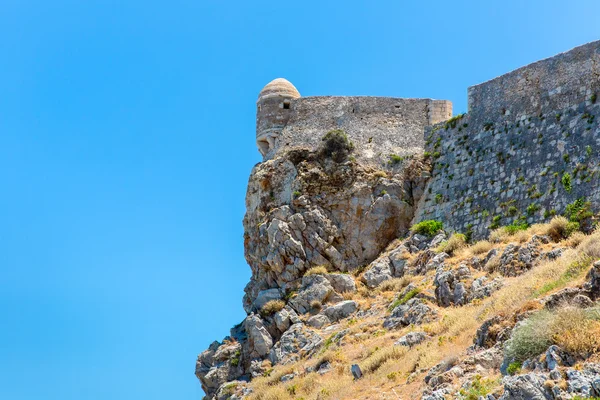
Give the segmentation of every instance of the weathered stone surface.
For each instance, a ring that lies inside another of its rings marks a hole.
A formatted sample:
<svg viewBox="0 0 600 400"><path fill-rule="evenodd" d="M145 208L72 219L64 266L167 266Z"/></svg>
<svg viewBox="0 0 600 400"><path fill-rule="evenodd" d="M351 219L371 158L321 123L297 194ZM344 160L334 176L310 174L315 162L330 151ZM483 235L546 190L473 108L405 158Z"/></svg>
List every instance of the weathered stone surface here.
<svg viewBox="0 0 600 400"><path fill-rule="evenodd" d="M389 258L384 256L378 260L373 263L370 269L365 272L362 278L364 283L370 288L374 288L378 286L383 282L387 280L392 279L393 275L392 268Z"/></svg>
<svg viewBox="0 0 600 400"><path fill-rule="evenodd" d="M289 300L289 305L300 314L304 314L312 309L311 303L315 302L322 303L333 293L333 288L327 279L321 275L310 275L302 278L302 284L301 289L298 294Z"/></svg>
<svg viewBox="0 0 600 400"><path fill-rule="evenodd" d="M287 306L285 308L274 314L273 319L277 327L280 332L284 332L292 325L296 323L301 322L295 311L291 307Z"/></svg>
<svg viewBox="0 0 600 400"><path fill-rule="evenodd" d="M590 297L595 300L600 299L600 261L595 261L590 271L587 276L587 281L584 287L590 294Z"/></svg>
<svg viewBox="0 0 600 400"><path fill-rule="evenodd" d="M297 360L302 356L308 355L319 349L324 340L318 335L307 328L302 323L298 323L291 326L282 336L280 340L272 349L269 356L270 361L274 364L286 364Z"/></svg>
<svg viewBox="0 0 600 400"><path fill-rule="evenodd" d="M407 232L423 189L424 179L419 172L426 167L416 159L410 164L410 174L405 171L409 165L396 167L388 178L383 177L374 170L354 162L336 163L330 160L319 158L318 154L307 150L295 150L258 165L253 170L249 181L246 199L247 212L244 219L245 237L245 256L252 270L252 277L245 290L244 307L247 312L251 312L259 292L270 289L280 289L282 294L297 289L304 273L309 267L325 265L331 271L349 271L372 262L391 241Z"/></svg>
<svg viewBox="0 0 600 400"><path fill-rule="evenodd" d="M274 289L269 289L261 291L258 294L252 305L254 311L260 311L264 305L268 302L272 300L278 300L282 298L280 290L276 288L272 288Z"/></svg>
<svg viewBox="0 0 600 400"><path fill-rule="evenodd" d="M261 318L254 314L250 314L245 320L243 324L248 336L249 353L251 358L263 357L267 355L273 346L273 339L265 327Z"/></svg>
<svg viewBox="0 0 600 400"><path fill-rule="evenodd" d="M333 305L326 308L323 313L330 321L336 322L349 316L355 312L359 308L356 302L352 300L346 300Z"/></svg>
<svg viewBox="0 0 600 400"><path fill-rule="evenodd" d="M414 297L405 304L397 306L392 312L390 316L385 319L383 326L387 329L392 329L401 326L405 326L413 324L419 324L430 321L436 314L435 310L432 309L421 300Z"/></svg>
<svg viewBox="0 0 600 400"><path fill-rule="evenodd" d="M352 276L345 274L338 274L332 273L334 274L330 274L324 275L329 281L334 290L339 293L352 293L356 292L356 284Z"/></svg>
<svg viewBox="0 0 600 400"><path fill-rule="evenodd" d="M307 325L319 329L327 325L331 324L331 320L325 315L321 314L317 314L319 315L312 316L306 321Z"/></svg>
<svg viewBox="0 0 600 400"><path fill-rule="evenodd" d="M409 347L411 347L421 343L427 339L427 334L424 332L410 332L397 340L394 344Z"/></svg>

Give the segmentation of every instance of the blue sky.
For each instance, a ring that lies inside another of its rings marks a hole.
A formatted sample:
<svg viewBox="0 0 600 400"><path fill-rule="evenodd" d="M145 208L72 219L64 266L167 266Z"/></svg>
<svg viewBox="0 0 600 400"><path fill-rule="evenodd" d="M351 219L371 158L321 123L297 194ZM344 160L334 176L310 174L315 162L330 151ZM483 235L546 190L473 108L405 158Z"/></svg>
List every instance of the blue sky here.
<svg viewBox="0 0 600 400"><path fill-rule="evenodd" d="M255 103L258 92L269 80L281 76L291 80L303 95L368 95L452 99L456 112L465 112L467 87L545 57L600 38L598 1L416 1L176 1L50 1L4 0L0 4L0 348L0 399L200 399L203 393L193 374L196 355L245 317L240 303L250 271L243 257L242 223L246 183L252 166L260 160L254 143Z"/></svg>

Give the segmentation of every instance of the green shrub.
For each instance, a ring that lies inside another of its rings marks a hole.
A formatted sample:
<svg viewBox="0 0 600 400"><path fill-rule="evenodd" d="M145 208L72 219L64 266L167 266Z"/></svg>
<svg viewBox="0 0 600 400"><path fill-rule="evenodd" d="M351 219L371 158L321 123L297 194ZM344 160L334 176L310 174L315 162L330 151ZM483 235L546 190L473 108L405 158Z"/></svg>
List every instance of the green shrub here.
<svg viewBox="0 0 600 400"><path fill-rule="evenodd" d="M504 227L505 231L509 234L512 235L520 231L522 231L528 229L529 225L525 222L520 223L516 221L512 224L508 225Z"/></svg>
<svg viewBox="0 0 600 400"><path fill-rule="evenodd" d="M501 216L498 215L493 217L492 222L489 227L489 229L493 230L499 228L500 224Z"/></svg>
<svg viewBox="0 0 600 400"><path fill-rule="evenodd" d="M565 306L552 311L546 310L539 311L529 318L523 321L514 329L511 338L505 343L505 355L513 362L521 362L541 354L551 345L556 344L569 353L583 356L587 356L600 352L600 308L583 309L571 306Z"/></svg>
<svg viewBox="0 0 600 400"><path fill-rule="evenodd" d="M593 214L591 211L591 202L587 201L583 198L579 198L572 203L566 206L565 214L568 219L573 222L581 222L593 216Z"/></svg>
<svg viewBox="0 0 600 400"><path fill-rule="evenodd" d="M414 288L408 292L403 296L402 297L395 300L389 307L389 311L392 311L397 307L406 303L418 294L421 291L417 288Z"/></svg>
<svg viewBox="0 0 600 400"><path fill-rule="evenodd" d="M327 132L323 137L322 140L324 142L320 151L322 156L330 158L339 163L347 160L349 154L355 149L353 143L349 140L347 134L342 130L338 129Z"/></svg>
<svg viewBox="0 0 600 400"><path fill-rule="evenodd" d="M505 351L507 357L515 362L522 362L530 358L538 355L544 352L552 343L550 329L551 313L546 310L542 310L523 322L513 330L511 338L506 342Z"/></svg>
<svg viewBox="0 0 600 400"><path fill-rule="evenodd" d="M507 373L510 375L514 375L519 373L522 367L522 363L518 362L512 362L507 368Z"/></svg>
<svg viewBox="0 0 600 400"><path fill-rule="evenodd" d="M471 383L467 387L463 388L459 392L463 400L477 400L482 397L486 398L499 383L497 380L489 379L482 379L480 375L476 375Z"/></svg>
<svg viewBox="0 0 600 400"><path fill-rule="evenodd" d="M426 220L412 226L410 229L413 233L425 235L429 237L433 237L435 235L441 230L443 229L443 223L439 221L433 220Z"/></svg>
<svg viewBox="0 0 600 400"><path fill-rule="evenodd" d="M398 155L394 154L390 154L389 159L390 157L389 164L394 165L398 164L404 160L404 158Z"/></svg>
<svg viewBox="0 0 600 400"><path fill-rule="evenodd" d="M562 177L561 180L561 182L566 191L569 193L572 191L572 180L571 175L567 172L565 172Z"/></svg>
<svg viewBox="0 0 600 400"><path fill-rule="evenodd" d="M534 213L540 209L540 206L534 203L532 203L527 207L527 211L526 209L528 215L534 215Z"/></svg>

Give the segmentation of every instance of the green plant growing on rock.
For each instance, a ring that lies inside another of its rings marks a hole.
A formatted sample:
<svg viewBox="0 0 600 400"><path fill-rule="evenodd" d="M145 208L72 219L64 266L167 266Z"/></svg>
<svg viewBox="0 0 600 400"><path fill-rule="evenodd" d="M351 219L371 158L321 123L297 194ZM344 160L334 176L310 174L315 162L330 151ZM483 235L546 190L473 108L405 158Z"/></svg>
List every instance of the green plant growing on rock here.
<svg viewBox="0 0 600 400"><path fill-rule="evenodd" d="M507 368L507 373L510 375L515 375L519 373L522 367L522 363L520 362L511 362Z"/></svg>
<svg viewBox="0 0 600 400"><path fill-rule="evenodd" d="M432 238L436 234L443 229L443 223L439 221L435 220L425 220L421 222L414 225L410 228L411 232L417 234L421 234Z"/></svg>
<svg viewBox="0 0 600 400"><path fill-rule="evenodd" d="M561 180L561 182L566 191L569 193L572 191L572 179L571 175L567 172L565 172L562 177Z"/></svg>
<svg viewBox="0 0 600 400"><path fill-rule="evenodd" d="M400 298L396 299L388 308L390 312L394 310L397 307L406 303L418 294L421 292L418 288L415 288L406 293L405 295Z"/></svg>
<svg viewBox="0 0 600 400"><path fill-rule="evenodd" d="M346 133L343 130L337 129L328 132L323 136L322 141L323 143L320 151L322 156L329 158L338 163L346 161L349 155L354 149L354 144L349 139Z"/></svg>
<svg viewBox="0 0 600 400"><path fill-rule="evenodd" d="M402 162L404 159L403 157L395 154L390 154L388 163L391 165L396 165Z"/></svg>
<svg viewBox="0 0 600 400"><path fill-rule="evenodd" d="M476 375L473 380L466 388L462 388L459 392L463 400L477 400L483 397L484 398L493 391L493 389L500 383L496 380L490 379L482 379L481 375Z"/></svg>

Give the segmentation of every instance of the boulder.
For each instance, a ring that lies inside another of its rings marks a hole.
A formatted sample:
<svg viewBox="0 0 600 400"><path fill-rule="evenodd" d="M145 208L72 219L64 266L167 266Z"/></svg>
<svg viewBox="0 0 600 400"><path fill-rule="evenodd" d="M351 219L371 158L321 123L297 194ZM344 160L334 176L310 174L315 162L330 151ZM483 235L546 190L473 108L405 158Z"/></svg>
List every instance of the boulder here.
<svg viewBox="0 0 600 400"><path fill-rule="evenodd" d="M319 315L312 316L306 321L307 325L319 329L327 325L330 325L331 323L330 319L326 316L322 314L317 314Z"/></svg>
<svg viewBox="0 0 600 400"><path fill-rule="evenodd" d="M382 257L374 262L369 270L364 273L362 279L367 286L372 289L377 287L384 281L391 279L393 277L391 264L388 257Z"/></svg>
<svg viewBox="0 0 600 400"><path fill-rule="evenodd" d="M320 348L323 343L323 339L318 335L306 327L302 323L298 323L291 326L282 336L279 342L277 342L270 352L269 357L272 364L285 364L299 360L301 357L311 355Z"/></svg>
<svg viewBox="0 0 600 400"><path fill-rule="evenodd" d="M424 303L421 299L413 298L405 304L395 307L392 311L391 315L385 319L383 326L387 329L393 329L402 326L415 325L430 321L436 314L436 312Z"/></svg>
<svg viewBox="0 0 600 400"><path fill-rule="evenodd" d="M357 310L358 306L356 302L351 300L346 300L348 301L343 301L331 306L327 307L322 313L331 321L336 322L347 317L353 313Z"/></svg>
<svg viewBox="0 0 600 400"><path fill-rule="evenodd" d="M356 292L356 284L353 277L347 274L329 274L324 276L330 283L334 290L339 293L352 293Z"/></svg>
<svg viewBox="0 0 600 400"><path fill-rule="evenodd" d="M247 317L243 323L246 333L247 331L248 339L249 354L251 358L262 358L269 354L270 351L273 346L273 339L265 327L261 318L258 315L252 314Z"/></svg>
<svg viewBox="0 0 600 400"><path fill-rule="evenodd" d="M257 297L254 301L252 305L253 311L260 311L264 305L268 302L272 300L280 300L282 297L280 290L276 288L271 289L263 290L259 292Z"/></svg>
<svg viewBox="0 0 600 400"><path fill-rule="evenodd" d="M311 303L315 302L323 303L334 291L328 279L321 275L309 275L302 278L301 288L297 295L291 298L288 303L294 310L300 314L304 314L312 309Z"/></svg>
<svg viewBox="0 0 600 400"><path fill-rule="evenodd" d="M402 346L411 347L421 343L426 340L427 336L426 332L410 332L397 340L393 345L398 345Z"/></svg>

